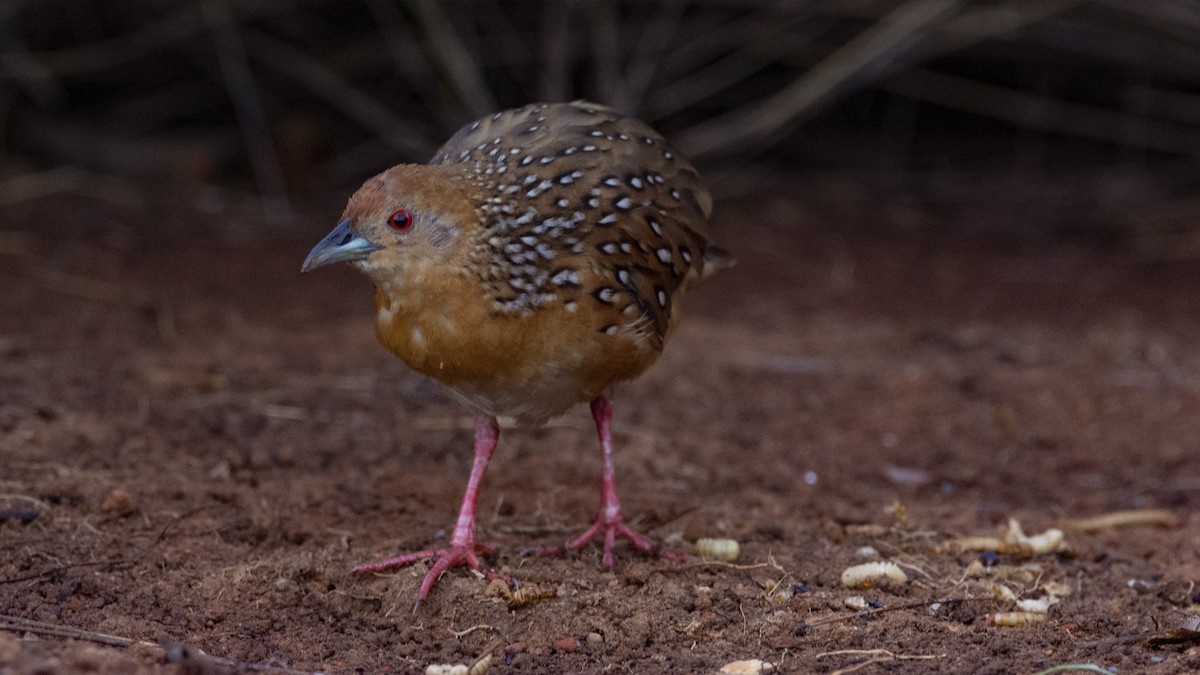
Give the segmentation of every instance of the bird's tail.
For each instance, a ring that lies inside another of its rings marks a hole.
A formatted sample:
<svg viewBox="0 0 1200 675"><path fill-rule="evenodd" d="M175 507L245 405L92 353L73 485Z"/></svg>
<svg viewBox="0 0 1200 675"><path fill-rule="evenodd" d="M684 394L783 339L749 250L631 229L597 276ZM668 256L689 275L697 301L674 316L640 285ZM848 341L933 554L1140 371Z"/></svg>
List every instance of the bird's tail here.
<svg viewBox="0 0 1200 675"><path fill-rule="evenodd" d="M711 244L706 246L703 254L704 260L703 268L700 277L696 282L699 283L704 282L722 270L730 268L736 264L736 260L731 253L720 247Z"/></svg>

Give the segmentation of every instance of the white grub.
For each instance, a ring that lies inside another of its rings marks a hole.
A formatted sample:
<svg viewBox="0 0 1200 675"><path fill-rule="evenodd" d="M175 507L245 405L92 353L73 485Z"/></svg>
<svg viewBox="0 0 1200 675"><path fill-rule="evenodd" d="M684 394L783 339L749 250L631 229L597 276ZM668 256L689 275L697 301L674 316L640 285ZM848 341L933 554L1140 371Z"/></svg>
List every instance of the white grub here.
<svg viewBox="0 0 1200 675"><path fill-rule="evenodd" d="M1025 599L1017 602L1018 611L1047 613L1050 607L1058 602L1058 598L1051 596L1035 599Z"/></svg>
<svg viewBox="0 0 1200 675"><path fill-rule="evenodd" d="M1072 589L1068 584L1057 581L1050 581L1042 583L1039 587L1039 590L1049 596L1056 598L1066 597L1072 594Z"/></svg>
<svg viewBox="0 0 1200 675"><path fill-rule="evenodd" d="M1062 530L1054 528L1033 536L1025 535L1018 520L1011 518L1000 537L976 536L961 537L945 542L936 548L940 552L994 551L1000 555L1027 556L1058 552L1066 547L1065 536Z"/></svg>
<svg viewBox="0 0 1200 675"><path fill-rule="evenodd" d="M857 611L865 611L871 607L863 596L850 596L843 599L842 603L846 608Z"/></svg>
<svg viewBox="0 0 1200 675"><path fill-rule="evenodd" d="M775 664L757 659L749 659L731 662L722 666L719 672L728 675L758 675L764 673L775 672Z"/></svg>
<svg viewBox="0 0 1200 675"><path fill-rule="evenodd" d="M469 675L469 667L463 664L430 664L425 670L425 675Z"/></svg>
<svg viewBox="0 0 1200 675"><path fill-rule="evenodd" d="M467 675L484 675L490 667L492 660L492 654L488 653L475 661L470 667L467 672Z"/></svg>
<svg viewBox="0 0 1200 675"><path fill-rule="evenodd" d="M993 596L997 599L1006 602L1015 602L1019 599L1017 595L1010 587L997 583L991 585L990 590Z"/></svg>
<svg viewBox="0 0 1200 675"><path fill-rule="evenodd" d="M1019 627L1029 625L1046 621L1048 615L1044 612L1016 611L1009 612L998 612L987 615L986 620L988 624L1003 627Z"/></svg>
<svg viewBox="0 0 1200 675"><path fill-rule="evenodd" d="M728 561L735 561L740 555L739 543L735 540L720 538L700 538L695 543L695 550L697 555L703 558L709 558Z"/></svg>
<svg viewBox="0 0 1200 675"><path fill-rule="evenodd" d="M1031 553L1035 555L1056 552L1063 549L1065 544L1065 536L1062 530L1052 528L1040 534L1028 537L1021 536L1018 540L1018 543L1029 547Z"/></svg>
<svg viewBox="0 0 1200 675"><path fill-rule="evenodd" d="M893 562L871 562L852 566L843 571L841 578L842 585L848 588L864 590L872 588L883 582L893 582L899 584L907 583L908 579L904 571Z"/></svg>

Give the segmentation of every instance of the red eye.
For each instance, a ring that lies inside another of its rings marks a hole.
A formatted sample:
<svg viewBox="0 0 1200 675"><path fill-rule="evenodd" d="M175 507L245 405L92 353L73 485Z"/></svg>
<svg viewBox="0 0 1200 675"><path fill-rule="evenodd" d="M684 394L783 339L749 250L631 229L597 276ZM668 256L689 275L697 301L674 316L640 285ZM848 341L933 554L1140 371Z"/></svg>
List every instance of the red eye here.
<svg viewBox="0 0 1200 675"><path fill-rule="evenodd" d="M398 231L405 231L411 228L414 220L411 212L405 209L399 209L392 213L388 219L388 223L391 228Z"/></svg>

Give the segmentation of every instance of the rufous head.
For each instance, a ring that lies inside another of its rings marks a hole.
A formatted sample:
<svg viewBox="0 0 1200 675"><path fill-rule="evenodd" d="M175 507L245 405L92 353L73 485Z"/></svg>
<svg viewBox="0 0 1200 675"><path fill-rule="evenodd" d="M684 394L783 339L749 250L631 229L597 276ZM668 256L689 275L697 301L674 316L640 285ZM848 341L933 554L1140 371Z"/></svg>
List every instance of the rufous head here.
<svg viewBox="0 0 1200 675"><path fill-rule="evenodd" d="M302 265L301 272L338 262L347 262L372 278L379 287L385 290L400 284L419 283L431 270L442 269L465 256L468 248L467 230L473 219L478 219L474 209L462 193L460 184L445 167L424 165L398 165L368 180L350 199L337 227L312 249Z"/></svg>

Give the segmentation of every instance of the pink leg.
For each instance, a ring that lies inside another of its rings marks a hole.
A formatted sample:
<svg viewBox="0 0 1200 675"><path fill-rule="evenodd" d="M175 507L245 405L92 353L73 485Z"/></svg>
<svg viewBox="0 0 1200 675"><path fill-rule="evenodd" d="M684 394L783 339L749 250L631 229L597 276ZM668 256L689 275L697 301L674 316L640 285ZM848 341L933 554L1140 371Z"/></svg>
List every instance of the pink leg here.
<svg viewBox="0 0 1200 675"><path fill-rule="evenodd" d="M478 417L475 424L474 459L467 486L449 547L445 549L429 549L406 554L377 562L358 565L351 570L355 573L365 573L381 571L410 565L422 560L436 559L422 581L414 609L414 613L441 575L453 567L465 565L477 570L480 565L476 552L490 553L495 550L493 546L475 543L476 515L478 492L490 458L498 441L499 430L496 418Z"/></svg>
<svg viewBox="0 0 1200 675"><path fill-rule="evenodd" d="M617 534L627 538L638 549L649 552L655 549L653 541L631 529L624 521L616 487L611 428L612 406L607 397L601 396L592 401L591 406L603 455L603 466L600 507L592 526L566 544L568 550L577 550L602 533L604 537L602 564L607 567L613 567L613 550ZM659 552L660 556L681 562L687 559L685 555L668 552ZM553 552L558 549L545 549L540 552Z"/></svg>

